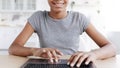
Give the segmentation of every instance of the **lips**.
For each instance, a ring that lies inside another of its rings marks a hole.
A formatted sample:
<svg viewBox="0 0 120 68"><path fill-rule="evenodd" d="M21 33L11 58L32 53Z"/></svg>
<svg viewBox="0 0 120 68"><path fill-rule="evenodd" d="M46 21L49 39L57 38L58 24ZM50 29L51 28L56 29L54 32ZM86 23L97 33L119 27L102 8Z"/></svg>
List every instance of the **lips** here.
<svg viewBox="0 0 120 68"><path fill-rule="evenodd" d="M53 2L53 4L52 2L53 6L59 8L64 6L64 3L57 3Z"/></svg>

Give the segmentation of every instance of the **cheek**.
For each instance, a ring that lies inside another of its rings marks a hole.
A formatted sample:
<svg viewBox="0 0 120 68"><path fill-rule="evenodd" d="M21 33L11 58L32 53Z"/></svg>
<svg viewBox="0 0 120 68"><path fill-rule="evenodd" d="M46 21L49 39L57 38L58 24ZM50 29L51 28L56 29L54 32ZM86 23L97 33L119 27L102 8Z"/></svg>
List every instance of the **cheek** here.
<svg viewBox="0 0 120 68"><path fill-rule="evenodd" d="M67 3L63 6L67 7L69 5Z"/></svg>
<svg viewBox="0 0 120 68"><path fill-rule="evenodd" d="M65 2L66 7L67 6L69 2L68 0L66 1Z"/></svg>
<svg viewBox="0 0 120 68"><path fill-rule="evenodd" d="M48 4L50 5L51 4L51 0L48 0Z"/></svg>

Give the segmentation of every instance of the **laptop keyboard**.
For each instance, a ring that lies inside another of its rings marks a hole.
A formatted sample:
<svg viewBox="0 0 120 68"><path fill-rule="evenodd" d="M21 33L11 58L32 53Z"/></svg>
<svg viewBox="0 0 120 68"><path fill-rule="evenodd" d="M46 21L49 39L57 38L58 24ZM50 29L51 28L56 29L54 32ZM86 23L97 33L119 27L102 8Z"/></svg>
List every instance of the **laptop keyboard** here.
<svg viewBox="0 0 120 68"><path fill-rule="evenodd" d="M27 68L72 68L66 64L28 64L24 67ZM88 66L82 66L79 68L91 68ZM71 67L74 68L78 68L76 67Z"/></svg>
<svg viewBox="0 0 120 68"><path fill-rule="evenodd" d="M57 63L53 63L53 64L48 61L49 60L43 59L29 59L24 66L24 67L21 68L72 68L68 65L67 64L67 60L62 60L64 59L59 60L59 62ZM92 65L92 63L91 63L87 65L83 64L85 63L83 62L80 67L81 68L93 68ZM71 67L74 68L79 68L75 66L76 67Z"/></svg>

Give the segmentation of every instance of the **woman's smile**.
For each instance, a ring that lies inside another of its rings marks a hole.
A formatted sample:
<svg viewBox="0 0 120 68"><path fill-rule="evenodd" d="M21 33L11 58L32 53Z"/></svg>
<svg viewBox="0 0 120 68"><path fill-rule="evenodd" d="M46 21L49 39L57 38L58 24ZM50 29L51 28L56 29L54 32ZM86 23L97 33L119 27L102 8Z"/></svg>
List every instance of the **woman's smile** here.
<svg viewBox="0 0 120 68"><path fill-rule="evenodd" d="M51 11L57 12L66 11L66 6L67 8L68 2L70 0L48 0L48 2L50 6Z"/></svg>
<svg viewBox="0 0 120 68"><path fill-rule="evenodd" d="M58 1L60 2L52 2L52 5L57 8L62 8L64 6L64 2L62 1Z"/></svg>

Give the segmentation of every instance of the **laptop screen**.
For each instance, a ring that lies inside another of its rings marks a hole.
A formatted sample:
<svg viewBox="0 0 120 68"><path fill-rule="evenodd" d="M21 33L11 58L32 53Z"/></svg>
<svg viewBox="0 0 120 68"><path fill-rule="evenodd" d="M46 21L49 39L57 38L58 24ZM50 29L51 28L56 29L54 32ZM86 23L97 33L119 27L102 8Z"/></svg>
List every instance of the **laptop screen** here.
<svg viewBox="0 0 120 68"><path fill-rule="evenodd" d="M21 67L22 68L71 68L68 64L67 66L67 60L65 59L61 59L57 62L59 63L51 63L47 60L49 59L28 59L28 61L24 63ZM83 62L80 67L81 68L96 68L95 65L94 66L92 62L91 62L87 65L83 64L85 63ZM79 68L75 66L73 67L72 68Z"/></svg>

